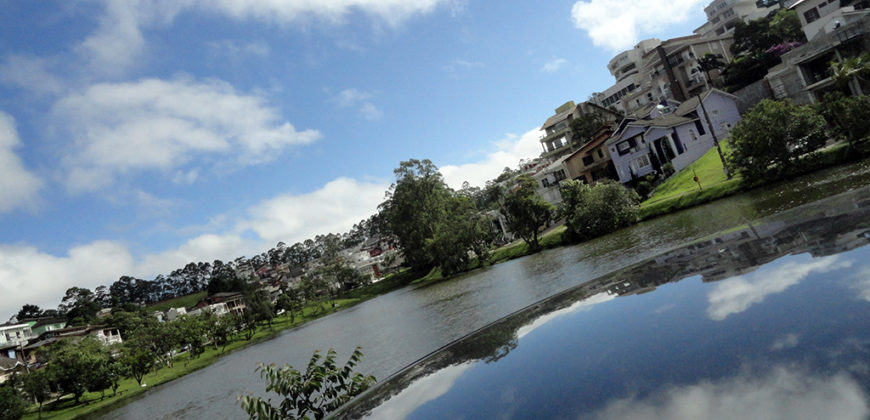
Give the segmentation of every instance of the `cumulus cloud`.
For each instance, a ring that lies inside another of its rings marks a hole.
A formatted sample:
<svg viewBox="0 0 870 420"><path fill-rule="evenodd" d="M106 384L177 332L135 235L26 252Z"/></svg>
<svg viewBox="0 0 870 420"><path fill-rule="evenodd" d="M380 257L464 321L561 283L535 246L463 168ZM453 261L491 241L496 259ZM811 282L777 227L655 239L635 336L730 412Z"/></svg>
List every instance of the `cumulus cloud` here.
<svg viewBox="0 0 870 420"><path fill-rule="evenodd" d="M0 110L0 214L19 208L32 208L36 205L39 190L42 186L42 181L25 168L19 156L12 151L21 145L13 117Z"/></svg>
<svg viewBox="0 0 870 420"><path fill-rule="evenodd" d="M701 10L707 2L706 0L636 0L632 1L618 0L581 0L574 4L571 11L572 19L576 27L587 32L595 45L616 51L630 48L643 37L653 36L668 26L687 21L691 12Z"/></svg>
<svg viewBox="0 0 870 420"><path fill-rule="evenodd" d="M51 255L25 244L0 245L0 316L13 313L25 303L32 303L46 308L56 306L66 289L73 286L93 288L100 285L109 285L123 275L151 278L158 274L166 274L191 262L222 260L226 261L263 252L280 241L291 243L314 237L318 234L346 232L356 223L374 213L388 186L383 184L339 178L314 191L302 194L283 194L263 201L248 208L241 219L231 220L225 216L215 217L220 221L208 228L213 232L196 235L175 248L134 258L125 244L112 241L99 241L71 248L64 257ZM140 191L133 193L140 203L161 206L161 199Z"/></svg>
<svg viewBox="0 0 870 420"><path fill-rule="evenodd" d="M66 96L55 104L53 112L73 136L73 146L63 163L67 171L67 184L71 191L94 190L110 184L114 176L123 173L156 169L190 174L203 164L197 158L205 156L228 165L244 166L270 161L287 147L311 143L322 136L315 130L297 131L291 123L282 120L277 109L269 107L263 97L240 93L227 83L218 80L202 81L179 78L174 80L148 79L125 83L107 83L92 85L82 92ZM180 176L182 181L191 176Z"/></svg>
<svg viewBox="0 0 870 420"><path fill-rule="evenodd" d="M640 401L633 398L614 401L591 417L604 420L609 419L631 420L636 419L747 419L787 419L791 420L812 419L865 419L870 413L867 396L859 384L845 373L830 376L814 375L778 366L766 375L758 377L746 374L715 381L704 381L694 385L671 388L655 396Z"/></svg>
<svg viewBox="0 0 870 420"><path fill-rule="evenodd" d="M769 269L763 269L746 276L741 276L720 282L708 295L709 305L707 311L708 316L714 320L723 320L733 314L742 313L755 304L762 302L768 295L780 293L801 281L812 273L825 273L850 266L852 262L839 260L837 256L825 257L813 260L807 255L802 262L788 262Z"/></svg>
<svg viewBox="0 0 870 420"><path fill-rule="evenodd" d="M267 243L273 245L279 241L284 241L289 243L311 238L318 234L333 233L341 233L350 229L352 225L374 214L382 200L389 185L367 182L362 182L347 178L340 178L328 183L322 188L310 193L297 195L287 194L270 199L253 206L248 210L249 218L238 225L236 231L252 230Z"/></svg>
<svg viewBox="0 0 870 420"><path fill-rule="evenodd" d="M567 60L563 58L557 58L545 63L542 67L541 70L545 72L552 72L556 71L566 64Z"/></svg>
<svg viewBox="0 0 870 420"><path fill-rule="evenodd" d="M481 161L459 165L445 165L440 167L440 171L448 185L455 189L459 189L466 180L470 185L480 187L484 186L486 181L496 178L506 166L515 170L520 160L537 157L541 152L540 136L543 134L539 129L535 128L520 136L509 134L503 139L495 143L495 150L489 153Z"/></svg>
<svg viewBox="0 0 870 420"><path fill-rule="evenodd" d="M43 308L53 308L57 306L67 289L74 286L92 288L110 283L115 280L122 274L131 272L134 266L132 257L124 245L113 241L98 241L85 245L75 246L69 249L65 256L55 256L42 252L31 246L21 245L0 245L0 294L3 298L0 302L0 316L12 315L25 303L36 304Z"/></svg>

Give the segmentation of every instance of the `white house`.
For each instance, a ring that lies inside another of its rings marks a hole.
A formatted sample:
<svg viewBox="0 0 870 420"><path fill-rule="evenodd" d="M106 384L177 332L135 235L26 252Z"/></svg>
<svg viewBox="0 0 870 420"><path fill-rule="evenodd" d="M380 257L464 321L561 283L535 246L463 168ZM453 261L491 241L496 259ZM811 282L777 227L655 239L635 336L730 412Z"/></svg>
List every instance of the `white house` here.
<svg viewBox="0 0 870 420"><path fill-rule="evenodd" d="M625 184L629 184L646 175L661 170L664 164L670 162L677 172L696 160L714 146L713 132L718 140L724 139L740 118L734 96L715 89L711 89L678 105L673 101L665 102L654 108L647 107L637 114L624 120L617 130L605 144L608 148L620 181Z"/></svg>

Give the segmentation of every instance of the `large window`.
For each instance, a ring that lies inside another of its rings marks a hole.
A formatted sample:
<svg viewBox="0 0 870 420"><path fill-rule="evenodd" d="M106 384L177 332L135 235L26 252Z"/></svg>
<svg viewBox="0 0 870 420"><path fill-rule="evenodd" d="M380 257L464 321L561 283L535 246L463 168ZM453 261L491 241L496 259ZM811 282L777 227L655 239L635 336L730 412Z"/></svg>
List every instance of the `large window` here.
<svg viewBox="0 0 870 420"><path fill-rule="evenodd" d="M810 23L820 18L819 10L814 7L803 14L806 21L806 23Z"/></svg>

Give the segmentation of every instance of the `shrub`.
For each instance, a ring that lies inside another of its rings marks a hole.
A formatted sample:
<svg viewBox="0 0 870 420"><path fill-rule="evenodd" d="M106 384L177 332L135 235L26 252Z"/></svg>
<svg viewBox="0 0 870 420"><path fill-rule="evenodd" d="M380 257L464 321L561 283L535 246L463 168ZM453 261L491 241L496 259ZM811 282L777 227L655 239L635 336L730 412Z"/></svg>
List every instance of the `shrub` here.
<svg viewBox="0 0 870 420"><path fill-rule="evenodd" d="M562 214L566 219L566 238L571 241L586 240L612 232L636 222L637 218L637 206L639 198L637 193L624 187L615 181L602 181L591 187L578 181L562 181L560 189L563 199L561 210Z"/></svg>
<svg viewBox="0 0 870 420"><path fill-rule="evenodd" d="M639 182L635 187L635 190L639 196L643 199L647 198L649 194L652 190L652 186L649 181L644 180Z"/></svg>
<svg viewBox="0 0 870 420"><path fill-rule="evenodd" d="M731 153L728 158L731 167L738 169L749 183L768 177L775 178L799 172L797 164L803 157L810 156L826 143L824 119L808 106L798 106L786 101L776 101L765 99L751 109L734 128L730 134Z"/></svg>
<svg viewBox="0 0 870 420"><path fill-rule="evenodd" d="M824 100L817 104L816 111L826 120L830 132L833 137L847 141L853 150L857 143L870 136L870 97L848 97L839 92L825 94Z"/></svg>
<svg viewBox="0 0 870 420"><path fill-rule="evenodd" d="M346 364L340 368L335 362L336 352L331 348L324 357L316 350L305 371L301 372L288 365L281 367L273 365L261 365L257 368L261 375L268 383L266 391L285 397L278 407L271 404L271 400L264 400L260 397L244 396L240 398L241 405L251 419L281 419L310 418L321 419L375 383L375 377L364 375L353 370L362 357L361 349L357 347Z"/></svg>
<svg viewBox="0 0 870 420"><path fill-rule="evenodd" d="M663 165L662 166L662 173L663 171L665 177L669 176L675 173L675 169L672 163L668 162Z"/></svg>

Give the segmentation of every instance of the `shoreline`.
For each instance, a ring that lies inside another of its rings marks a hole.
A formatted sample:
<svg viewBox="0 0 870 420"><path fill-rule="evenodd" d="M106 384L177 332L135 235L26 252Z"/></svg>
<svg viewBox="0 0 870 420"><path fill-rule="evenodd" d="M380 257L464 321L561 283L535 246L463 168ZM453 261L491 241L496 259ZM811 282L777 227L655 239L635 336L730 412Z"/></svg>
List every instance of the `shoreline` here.
<svg viewBox="0 0 870 420"><path fill-rule="evenodd" d="M415 273L408 270L395 273L381 281L349 292L337 298L335 308L327 307L324 313L313 316L314 306L306 306L293 323L289 322L289 317L285 315L275 318L272 328L261 325L252 339L247 341L240 339L232 342L223 350L215 349L211 346L198 358L190 359L184 354L177 356L172 368L162 368L156 373L149 373L142 382L150 385L142 389L131 379L125 377L119 390L121 394L99 400L99 393L87 393L83 399L90 402L65 408L62 401L59 410L47 410L51 403L44 404L42 419L55 419L97 418L138 399L147 396L148 392L172 381L210 366L218 361L224 356L257 344L273 339L285 331L303 326L308 323L369 300L409 286L419 287L444 281L453 280L474 274L497 264L526 256L548 249L576 245L576 243L565 243L560 239L565 227L555 226L542 236L540 250L531 253L528 246L521 240L493 250L491 262L481 265L475 260L472 269L444 278L437 268L425 274ZM731 192L678 208L671 208L664 212L640 218L636 225L652 219L716 201L720 199L769 190L780 192L785 190L788 183L813 179L818 172L844 170L868 165L870 158L858 161L823 167L788 179L774 181L767 184L746 186L742 184ZM36 419L38 415L33 405L23 419ZM826 190L829 195L843 192ZM671 198L660 202L669 202L676 199ZM675 198L681 200L682 195Z"/></svg>

